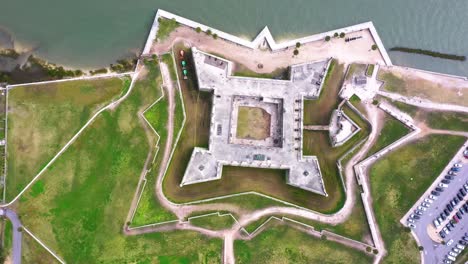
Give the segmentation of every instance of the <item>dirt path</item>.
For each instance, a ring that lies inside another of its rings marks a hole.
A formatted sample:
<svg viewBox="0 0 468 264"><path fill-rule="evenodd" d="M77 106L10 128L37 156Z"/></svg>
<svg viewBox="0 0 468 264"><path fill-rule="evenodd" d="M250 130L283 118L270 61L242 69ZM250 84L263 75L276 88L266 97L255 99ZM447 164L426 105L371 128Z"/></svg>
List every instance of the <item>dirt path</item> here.
<svg viewBox="0 0 468 264"><path fill-rule="evenodd" d="M304 44L300 47L298 56L293 56L293 48L285 50L273 52L257 49L253 50L221 39L216 39L203 33L198 33L194 30L185 26L181 26L171 33L163 42L154 44L151 49L151 53L162 54L170 50L173 45L179 41L183 41L204 51L222 55L227 58L236 62L240 62L249 69L261 73L268 73L273 71L278 68L283 68L295 64L333 57L338 59L342 62L347 63L360 62L385 64L379 52L369 50L374 43L373 39L369 31L365 30L348 34L347 37L358 36L362 36L361 39L351 42L346 43L343 38L333 38L328 42L322 41L317 41ZM263 64L263 68L259 69L257 64Z"/></svg>

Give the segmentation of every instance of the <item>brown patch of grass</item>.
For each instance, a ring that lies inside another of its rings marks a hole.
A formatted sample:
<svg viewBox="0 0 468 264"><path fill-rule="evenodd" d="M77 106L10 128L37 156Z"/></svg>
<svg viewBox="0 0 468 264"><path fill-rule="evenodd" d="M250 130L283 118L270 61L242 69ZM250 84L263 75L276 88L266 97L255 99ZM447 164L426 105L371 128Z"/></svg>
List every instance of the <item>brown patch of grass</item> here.
<svg viewBox="0 0 468 264"><path fill-rule="evenodd" d="M240 106L238 110L238 114L237 129L236 134L238 138L261 140L266 138L270 136L270 127L271 117L264 109L256 107L252 107Z"/></svg>

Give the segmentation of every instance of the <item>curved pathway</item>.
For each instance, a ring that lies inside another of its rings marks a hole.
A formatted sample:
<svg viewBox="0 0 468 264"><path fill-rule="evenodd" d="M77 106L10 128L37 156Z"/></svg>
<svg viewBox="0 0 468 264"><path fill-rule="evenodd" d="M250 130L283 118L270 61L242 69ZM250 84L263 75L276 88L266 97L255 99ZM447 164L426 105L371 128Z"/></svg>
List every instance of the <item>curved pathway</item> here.
<svg viewBox="0 0 468 264"><path fill-rule="evenodd" d="M22 253L21 255L22 237L22 232L20 231L22 227L22 225L19 219L17 214L15 212L8 208L1 208L0 211L0 216L5 216L9 219L12 224L13 241L12 246L12 263L15 264L19 264L21 263L21 259Z"/></svg>

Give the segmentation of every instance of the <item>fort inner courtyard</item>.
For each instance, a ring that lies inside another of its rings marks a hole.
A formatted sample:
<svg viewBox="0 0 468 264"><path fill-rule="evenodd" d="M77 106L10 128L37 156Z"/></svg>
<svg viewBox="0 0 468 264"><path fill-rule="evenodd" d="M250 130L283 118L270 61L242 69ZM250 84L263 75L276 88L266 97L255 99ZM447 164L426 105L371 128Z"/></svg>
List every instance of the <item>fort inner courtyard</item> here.
<svg viewBox="0 0 468 264"><path fill-rule="evenodd" d="M235 166L280 169L287 169L287 183L296 187L327 196L318 161L316 156L304 156L302 148L303 142L303 99L316 99L320 95L323 79L326 74L330 63L330 59L291 66L291 76L289 80L264 79L232 76L232 62L192 48L194 63L200 91L213 92L213 104L211 113L210 136L208 149L195 147L180 186L221 179L223 166Z"/></svg>

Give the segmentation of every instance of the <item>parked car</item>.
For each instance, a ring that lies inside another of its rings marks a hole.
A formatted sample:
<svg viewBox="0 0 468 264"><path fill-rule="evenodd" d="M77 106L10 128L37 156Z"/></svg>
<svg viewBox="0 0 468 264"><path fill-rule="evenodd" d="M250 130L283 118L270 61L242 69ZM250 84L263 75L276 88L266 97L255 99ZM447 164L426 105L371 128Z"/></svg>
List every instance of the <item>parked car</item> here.
<svg viewBox="0 0 468 264"><path fill-rule="evenodd" d="M427 203L428 203L432 204L433 202L433 200L426 198L423 200Z"/></svg>
<svg viewBox="0 0 468 264"><path fill-rule="evenodd" d="M415 220L411 218L409 218L406 220L410 223L415 223Z"/></svg>
<svg viewBox="0 0 468 264"><path fill-rule="evenodd" d="M433 222L434 226L436 227L440 226L440 222L436 219L434 219Z"/></svg>
<svg viewBox="0 0 468 264"><path fill-rule="evenodd" d="M424 213L418 210L415 210L415 212L417 215L421 215Z"/></svg>
<svg viewBox="0 0 468 264"><path fill-rule="evenodd" d="M448 180L453 180L454 178L454 176L449 175L445 175L444 178Z"/></svg>
<svg viewBox="0 0 468 264"><path fill-rule="evenodd" d="M457 172L451 170L447 173L450 175L456 176L457 174Z"/></svg>
<svg viewBox="0 0 468 264"><path fill-rule="evenodd" d="M449 246L454 242L453 239L451 239L445 244L448 246Z"/></svg>
<svg viewBox="0 0 468 264"><path fill-rule="evenodd" d="M447 258L450 260L455 261L456 260L453 256L447 255Z"/></svg>
<svg viewBox="0 0 468 264"><path fill-rule="evenodd" d="M416 225L411 223L407 225L409 226L409 227L414 229L415 227L416 229Z"/></svg>
<svg viewBox="0 0 468 264"><path fill-rule="evenodd" d="M439 195L437 192L433 191L431 191L431 195L428 197L433 200L437 200Z"/></svg>
<svg viewBox="0 0 468 264"><path fill-rule="evenodd" d="M464 248L466 247L460 244L457 244L456 247L462 250L466 249Z"/></svg>
<svg viewBox="0 0 468 264"><path fill-rule="evenodd" d="M451 256L456 257L458 256L458 254L452 251L451 250L448 254Z"/></svg>
<svg viewBox="0 0 468 264"><path fill-rule="evenodd" d="M427 208L431 207L430 206L430 203L424 202L423 201L422 206L423 206Z"/></svg>
<svg viewBox="0 0 468 264"><path fill-rule="evenodd" d="M460 163L456 163L455 162L454 167L459 168L461 168L463 165Z"/></svg>
<svg viewBox="0 0 468 264"><path fill-rule="evenodd" d="M434 189L438 192L443 192L443 189L439 187L437 187Z"/></svg>
<svg viewBox="0 0 468 264"><path fill-rule="evenodd" d="M441 181L443 184L449 184L450 182L450 180L444 179Z"/></svg>
<svg viewBox="0 0 468 264"><path fill-rule="evenodd" d="M466 196L467 193L465 189L464 191L464 188L460 188L459 191L463 196Z"/></svg>
<svg viewBox="0 0 468 264"><path fill-rule="evenodd" d="M422 206L418 206L417 209L421 211L426 211L427 209L427 208Z"/></svg>
<svg viewBox="0 0 468 264"><path fill-rule="evenodd" d="M447 188L449 186L446 184L441 182L441 183L438 184L438 186L443 188Z"/></svg>

